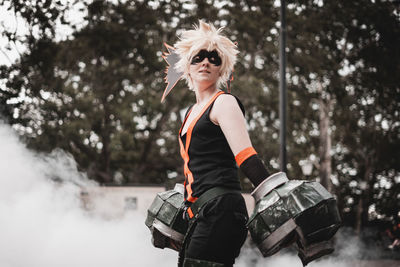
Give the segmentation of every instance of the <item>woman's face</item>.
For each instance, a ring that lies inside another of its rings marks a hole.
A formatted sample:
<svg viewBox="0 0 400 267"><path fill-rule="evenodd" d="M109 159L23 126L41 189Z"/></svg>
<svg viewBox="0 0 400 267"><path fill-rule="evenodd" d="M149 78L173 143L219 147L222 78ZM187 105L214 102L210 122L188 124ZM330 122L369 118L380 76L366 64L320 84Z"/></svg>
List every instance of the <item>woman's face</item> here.
<svg viewBox="0 0 400 267"><path fill-rule="evenodd" d="M220 76L220 70L222 61L218 54L216 50L212 51L202 50L192 58L190 67L189 74L194 84L202 84L206 83L208 85L215 84L218 80Z"/></svg>

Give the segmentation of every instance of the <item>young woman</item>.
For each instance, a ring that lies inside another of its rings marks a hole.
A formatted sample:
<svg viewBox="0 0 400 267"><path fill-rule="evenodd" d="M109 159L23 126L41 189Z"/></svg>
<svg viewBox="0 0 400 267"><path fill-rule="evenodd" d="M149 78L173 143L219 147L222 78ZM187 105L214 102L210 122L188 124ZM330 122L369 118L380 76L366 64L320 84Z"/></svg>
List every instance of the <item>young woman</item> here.
<svg viewBox="0 0 400 267"><path fill-rule="evenodd" d="M179 133L179 140L182 157L184 161L186 216L190 224L180 255L180 266L232 266L247 236L246 224L248 216L244 200L240 192L240 185L237 171L238 165L256 187L269 175L267 171L253 148L246 128L243 107L239 100L234 96L221 90L221 86L229 79L233 69L238 51L236 45L227 38L221 34L222 29L217 29L212 25L201 21L194 29L183 32L178 42L171 49L178 57L174 64L169 67L171 72L179 73L186 81L190 89L194 91L197 100L188 110Z"/></svg>

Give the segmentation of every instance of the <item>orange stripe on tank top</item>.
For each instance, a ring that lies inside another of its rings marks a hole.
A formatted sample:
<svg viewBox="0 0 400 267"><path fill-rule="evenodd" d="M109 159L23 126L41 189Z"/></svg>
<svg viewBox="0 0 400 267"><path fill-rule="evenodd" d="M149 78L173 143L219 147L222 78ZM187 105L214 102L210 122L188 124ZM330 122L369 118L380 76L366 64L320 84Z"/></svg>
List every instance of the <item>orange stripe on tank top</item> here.
<svg viewBox="0 0 400 267"><path fill-rule="evenodd" d="M192 121L187 130L185 146L183 146L183 144L180 137L181 137L181 133L184 125L191 112L191 109L190 111L186 117L179 131L179 137L180 151L181 155L184 160L184 172L185 176L187 179L188 183L186 183L186 178L184 185L188 194L187 200L190 202L194 202L198 199L197 198L192 196L192 190L191 186L193 183L194 179L193 175L188 166L189 160L189 156L188 152L192 134L194 127L199 119L218 96L224 93L223 91L220 91L209 100L209 101L203 108L197 117Z"/></svg>

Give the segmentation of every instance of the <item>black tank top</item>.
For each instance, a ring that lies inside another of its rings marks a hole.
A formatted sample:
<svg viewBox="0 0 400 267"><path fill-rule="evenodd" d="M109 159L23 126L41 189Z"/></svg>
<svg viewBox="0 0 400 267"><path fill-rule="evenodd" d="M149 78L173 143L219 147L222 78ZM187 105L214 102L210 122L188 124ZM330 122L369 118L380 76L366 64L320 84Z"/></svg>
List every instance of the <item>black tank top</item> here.
<svg viewBox="0 0 400 267"><path fill-rule="evenodd" d="M185 135L181 136L181 131L189 114L190 107L186 115L179 134L181 150L181 154L185 162L185 199L190 202L194 202L200 195L211 188L218 186L222 186L228 188L240 190L240 183L238 177L237 165L233 154L225 137L220 127L214 124L210 119L209 115L215 100L222 92L220 92L210 100L196 119L194 119ZM236 98L240 107L244 114L244 109L240 101ZM189 145L188 150L185 146ZM189 137L189 143L186 142Z"/></svg>

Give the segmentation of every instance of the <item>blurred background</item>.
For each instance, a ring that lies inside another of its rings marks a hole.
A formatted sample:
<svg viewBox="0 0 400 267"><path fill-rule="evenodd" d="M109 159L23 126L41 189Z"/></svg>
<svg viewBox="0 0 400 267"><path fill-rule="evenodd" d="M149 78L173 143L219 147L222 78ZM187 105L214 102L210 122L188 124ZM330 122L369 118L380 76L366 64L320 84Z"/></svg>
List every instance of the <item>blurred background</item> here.
<svg viewBox="0 0 400 267"><path fill-rule="evenodd" d="M223 0L86 1L68 0L0 0L0 114L3 124L10 126L24 145L36 154L46 154L61 150L75 160L77 170L106 191L110 187L160 188L171 189L175 183L184 181L177 135L186 108L196 99L183 81L179 82L164 104L159 103L164 89L165 63L161 56L166 50L162 43L174 44L181 30L190 28L202 18L218 27L225 26L225 34L238 44L240 52L231 91L240 98L246 108L246 118L253 145L272 173L279 170L279 15L280 1L252 0L227 1ZM321 0L288 1L286 10L287 36L287 170L289 179L317 180L337 197L346 235L354 237L365 246L381 252L373 257L384 259L400 259L400 1L392 0L325 1ZM248 179L241 175L242 190L249 193L253 188ZM63 184L66 180L55 172L48 178L54 183ZM82 190L79 197L86 203L91 190ZM125 199L125 205L139 206L134 199Z"/></svg>

